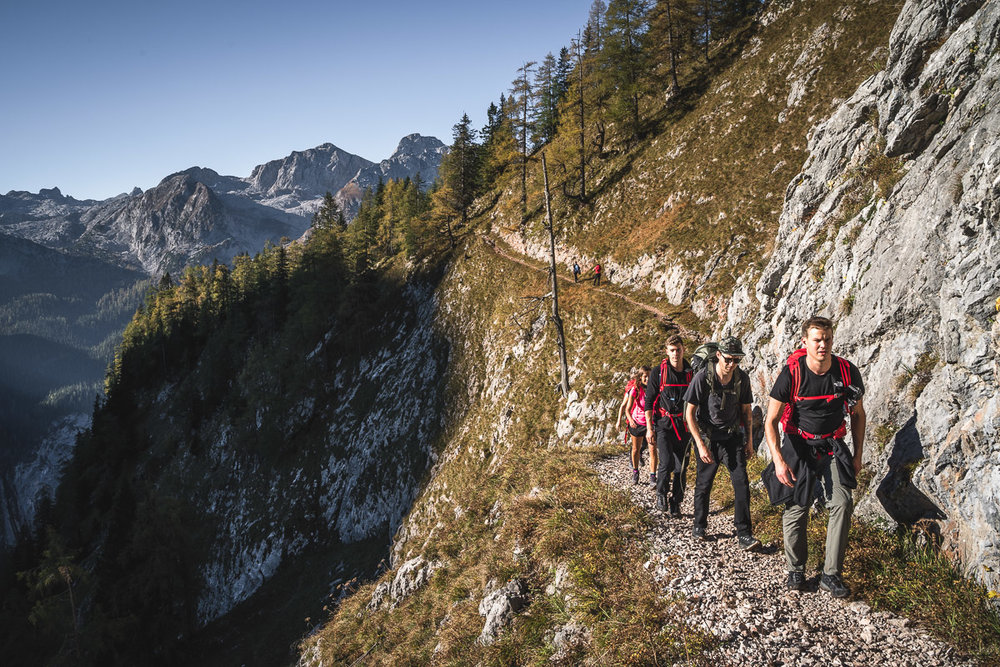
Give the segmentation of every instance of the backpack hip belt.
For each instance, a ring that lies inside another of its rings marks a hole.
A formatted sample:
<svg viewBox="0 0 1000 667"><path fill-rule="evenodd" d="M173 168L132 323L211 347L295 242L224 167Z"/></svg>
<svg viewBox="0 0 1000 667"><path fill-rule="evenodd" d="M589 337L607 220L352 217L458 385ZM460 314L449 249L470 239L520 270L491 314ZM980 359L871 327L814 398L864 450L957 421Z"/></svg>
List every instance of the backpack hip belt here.
<svg viewBox="0 0 1000 667"><path fill-rule="evenodd" d="M685 432L689 432L686 422L683 418L683 413L673 413L665 412L659 417L668 417L672 428L678 441L683 440L676 425L675 418L680 418L683 427Z"/></svg>

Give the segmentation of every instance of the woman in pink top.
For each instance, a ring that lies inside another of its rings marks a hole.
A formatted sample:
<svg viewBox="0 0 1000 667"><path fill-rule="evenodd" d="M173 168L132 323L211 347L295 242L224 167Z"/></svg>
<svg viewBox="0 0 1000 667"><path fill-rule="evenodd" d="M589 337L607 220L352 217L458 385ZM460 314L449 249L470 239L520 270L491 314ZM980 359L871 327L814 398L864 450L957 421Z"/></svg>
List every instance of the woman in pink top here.
<svg viewBox="0 0 1000 667"><path fill-rule="evenodd" d="M639 372L639 380L636 386L632 387L627 394L625 410L628 423L628 430L632 438L632 448L631 459L633 466L633 482L637 484L639 480L639 467L641 463L641 453L645 442L646 428L645 405L645 389L650 371L650 366L642 366ZM655 461L651 459L652 470L655 471Z"/></svg>

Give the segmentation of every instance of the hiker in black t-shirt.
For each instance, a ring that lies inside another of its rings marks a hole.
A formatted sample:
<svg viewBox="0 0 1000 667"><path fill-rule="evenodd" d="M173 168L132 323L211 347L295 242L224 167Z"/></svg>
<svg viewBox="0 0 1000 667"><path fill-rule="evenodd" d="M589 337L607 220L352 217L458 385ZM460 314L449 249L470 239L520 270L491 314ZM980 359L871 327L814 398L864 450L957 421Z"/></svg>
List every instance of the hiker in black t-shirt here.
<svg viewBox="0 0 1000 667"><path fill-rule="evenodd" d="M801 348L791 355L781 371L772 389L765 424L765 437L773 460L762 476L773 504L784 504L783 521L784 547L788 574L787 589L802 590L805 586L805 567L807 556L806 532L809 512L817 485L829 511L825 559L819 586L837 598L851 594L841 577L853 509L852 489L856 488L856 475L861 470L866 417L862 399L864 388L860 373L854 364L833 355L833 323L827 318L814 317L803 323ZM845 413L849 413L854 452L849 450L844 440L847 430ZM779 447L778 422L783 426L784 436Z"/></svg>
<svg viewBox="0 0 1000 667"><path fill-rule="evenodd" d="M747 458L753 454L752 421L751 407L752 399L749 376L737 366L744 355L741 342L730 336L719 343L715 359L711 361L694 376L685 396L685 418L694 441L698 456L696 482L694 494L694 523L691 535L698 539L705 539L710 492L721 460L729 470L734 492L734 522L740 547L750 551L761 544L753 535L749 509L749 486L746 468ZM710 442L706 444L699 430L699 424Z"/></svg>
<svg viewBox="0 0 1000 667"><path fill-rule="evenodd" d="M667 339L665 347L666 358L659 365L652 368L646 388L645 404L646 408L647 441L656 447L658 455L658 467L656 477L657 508L662 511L669 511L672 517L680 516L680 507L685 491L685 477L690 451L691 435L684 419L684 397L694 373L685 358L683 339L674 333Z"/></svg>

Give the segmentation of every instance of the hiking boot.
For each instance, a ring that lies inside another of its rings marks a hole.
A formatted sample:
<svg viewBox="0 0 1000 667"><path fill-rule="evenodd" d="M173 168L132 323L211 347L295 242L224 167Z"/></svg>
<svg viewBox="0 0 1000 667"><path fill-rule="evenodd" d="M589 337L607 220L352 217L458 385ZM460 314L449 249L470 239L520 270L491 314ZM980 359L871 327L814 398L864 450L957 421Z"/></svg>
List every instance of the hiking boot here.
<svg viewBox="0 0 1000 667"><path fill-rule="evenodd" d="M639 481L639 473L638 469L633 469L633 483L638 485Z"/></svg>
<svg viewBox="0 0 1000 667"><path fill-rule="evenodd" d="M649 478L651 484L655 484L657 480L656 473L650 473Z"/></svg>
<svg viewBox="0 0 1000 667"><path fill-rule="evenodd" d="M745 551L750 551L760 546L761 542L752 535L746 535L738 536L738 542L741 549Z"/></svg>
<svg viewBox="0 0 1000 667"><path fill-rule="evenodd" d="M820 579L819 588L830 593L833 598L843 598L850 595L850 590L843 582L839 574L829 575L823 573Z"/></svg>
<svg viewBox="0 0 1000 667"><path fill-rule="evenodd" d="M656 501L656 506L657 510L667 512L667 500L665 495L661 494L657 494Z"/></svg>
<svg viewBox="0 0 1000 667"><path fill-rule="evenodd" d="M669 508L670 506L669 512L672 517L680 517L681 515L679 504L676 500L671 499L669 502Z"/></svg>
<svg viewBox="0 0 1000 667"><path fill-rule="evenodd" d="M805 587L805 577L803 572L795 571L789 571L786 584L786 589L790 591L802 591Z"/></svg>
<svg viewBox="0 0 1000 667"><path fill-rule="evenodd" d="M706 540L706 531L705 527L695 526L692 530L692 536L694 539L703 541Z"/></svg>

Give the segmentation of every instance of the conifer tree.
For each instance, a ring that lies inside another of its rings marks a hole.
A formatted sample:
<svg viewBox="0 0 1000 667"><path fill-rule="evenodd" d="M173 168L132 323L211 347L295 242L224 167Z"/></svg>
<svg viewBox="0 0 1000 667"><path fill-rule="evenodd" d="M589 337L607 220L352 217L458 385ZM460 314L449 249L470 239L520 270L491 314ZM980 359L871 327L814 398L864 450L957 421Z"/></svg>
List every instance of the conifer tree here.
<svg viewBox="0 0 1000 667"><path fill-rule="evenodd" d="M560 48L558 59L555 70L556 104L557 108L565 98L568 92L573 65L573 57L571 54L570 49L564 46Z"/></svg>
<svg viewBox="0 0 1000 667"><path fill-rule="evenodd" d="M532 137L532 142L535 149L549 142L555 136L558 120L558 103L561 96L557 80L557 63L553 55L550 51L542 61L535 74L533 94Z"/></svg>
<svg viewBox="0 0 1000 667"><path fill-rule="evenodd" d="M692 7L692 0L658 0L650 12L649 29L647 36L647 49L650 59L658 65L658 74L672 94L676 94L680 88L678 72L691 41L684 38L691 33L694 27L695 13Z"/></svg>
<svg viewBox="0 0 1000 667"><path fill-rule="evenodd" d="M649 9L647 0L611 0L606 15L606 27L604 45L601 54L601 62L610 90L612 118L627 128L627 133L635 140L641 137L640 99L645 93L645 74L647 70L647 53L642 47L643 38L648 29L647 16Z"/></svg>
<svg viewBox="0 0 1000 667"><path fill-rule="evenodd" d="M594 0L589 11L588 20L584 32L584 44L587 51L595 54L601 51L604 43L605 21L605 17L607 10L607 5L601 0Z"/></svg>
<svg viewBox="0 0 1000 667"><path fill-rule="evenodd" d="M501 93L499 105L491 104L487 111L488 119L487 123L480 135L482 142L480 168L481 179L483 183L493 183L510 166L519 158L519 152L513 126L514 113L512 100Z"/></svg>
<svg viewBox="0 0 1000 667"><path fill-rule="evenodd" d="M518 115L514 117L513 125L520 153L521 181L521 212L523 218L527 213L527 167L529 151L528 140L532 130L529 112L532 106L531 102L532 90L529 79L529 75L536 64L533 60L525 63L517 70L518 76L512 83L511 97L515 102Z"/></svg>
<svg viewBox="0 0 1000 667"><path fill-rule="evenodd" d="M479 146L476 142L476 130L471 127L471 121L466 113L453 127L453 142L448 153L442 161L440 171L443 181L453 192L452 206L457 217L463 225L468 222L469 211L478 193L479 181Z"/></svg>

